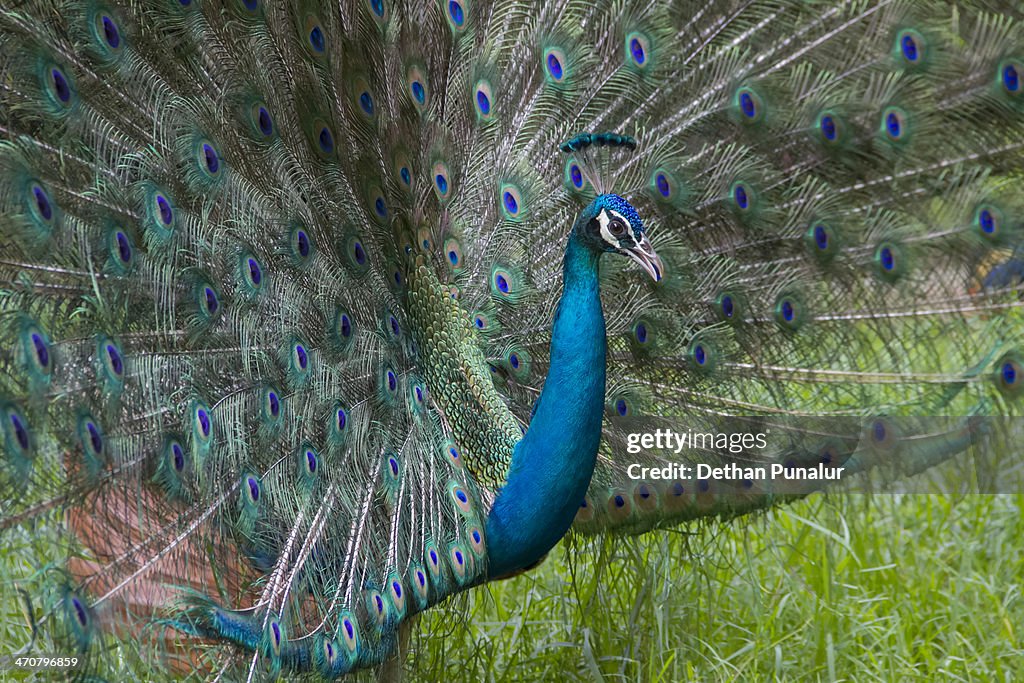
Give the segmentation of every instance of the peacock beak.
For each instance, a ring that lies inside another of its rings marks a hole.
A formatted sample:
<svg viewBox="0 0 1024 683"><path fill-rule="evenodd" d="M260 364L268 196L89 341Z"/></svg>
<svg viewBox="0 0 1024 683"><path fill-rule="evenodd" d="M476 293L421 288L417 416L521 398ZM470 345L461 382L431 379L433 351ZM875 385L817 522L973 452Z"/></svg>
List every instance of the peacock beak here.
<svg viewBox="0 0 1024 683"><path fill-rule="evenodd" d="M624 253L639 264L655 281L659 281L663 278L664 267L660 258L655 252L646 234L643 234L638 242L632 247L624 250Z"/></svg>

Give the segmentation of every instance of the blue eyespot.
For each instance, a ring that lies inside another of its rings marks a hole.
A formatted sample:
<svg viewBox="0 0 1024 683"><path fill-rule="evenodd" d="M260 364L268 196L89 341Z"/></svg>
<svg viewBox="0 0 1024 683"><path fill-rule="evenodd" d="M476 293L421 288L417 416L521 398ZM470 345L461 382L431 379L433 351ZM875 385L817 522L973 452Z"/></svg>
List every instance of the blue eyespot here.
<svg viewBox="0 0 1024 683"><path fill-rule="evenodd" d="M384 18L385 9L383 0L370 0L370 7L372 11L378 18Z"/></svg>
<svg viewBox="0 0 1024 683"><path fill-rule="evenodd" d="M881 265L886 270L891 271L895 266L895 259L891 248L886 246L881 248L879 255Z"/></svg>
<svg viewBox="0 0 1024 683"><path fill-rule="evenodd" d="M883 243L876 248L875 255L875 262L879 270L879 274L884 280L893 281L900 276L905 269L905 265L900 258L900 249L898 244Z"/></svg>
<svg viewBox="0 0 1024 683"><path fill-rule="evenodd" d="M746 91L742 91L739 96L739 101L741 112L748 118L753 119L757 113L755 102L751 94Z"/></svg>
<svg viewBox="0 0 1024 683"><path fill-rule="evenodd" d="M411 185L411 173L408 167L402 166L399 171L399 175L402 182L407 186Z"/></svg>
<svg viewBox="0 0 1024 683"><path fill-rule="evenodd" d="M829 114L823 114L819 120L819 127L822 134L825 139L830 142L834 142L838 136L838 132L836 122L833 116Z"/></svg>
<svg viewBox="0 0 1024 683"><path fill-rule="evenodd" d="M28 429L22 417L11 409L8 413L8 419L10 423L14 438L21 451L27 451L30 447L31 443Z"/></svg>
<svg viewBox="0 0 1024 683"><path fill-rule="evenodd" d="M730 318L735 314L735 305L733 297L727 294L721 297L720 302L720 307L723 317Z"/></svg>
<svg viewBox="0 0 1024 683"><path fill-rule="evenodd" d="M509 362L513 369L519 369L520 365L520 360L518 354L512 352L509 356Z"/></svg>
<svg viewBox="0 0 1024 683"><path fill-rule="evenodd" d="M1017 396L1024 390L1024 384L1019 381L1022 375L1022 368L1017 351L1012 351L1004 356L997 363L995 371L995 378L1000 389L1010 395Z"/></svg>
<svg viewBox="0 0 1024 683"><path fill-rule="evenodd" d="M657 173L655 177L655 181L658 192L664 197L668 198L670 191L669 181L664 173Z"/></svg>
<svg viewBox="0 0 1024 683"><path fill-rule="evenodd" d="M829 237L827 231L823 225L816 225L813 229L813 234L815 243L818 249L824 251L828 249L829 245Z"/></svg>
<svg viewBox="0 0 1024 683"><path fill-rule="evenodd" d="M296 245L298 253L304 258L309 256L311 248L309 238L307 234L304 230L300 229L296 231Z"/></svg>
<svg viewBox="0 0 1024 683"><path fill-rule="evenodd" d="M248 276L251 284L256 287L260 286L262 279L262 272L259 263L254 258L250 257L246 261Z"/></svg>
<svg viewBox="0 0 1024 683"><path fill-rule="evenodd" d="M637 341L642 344L646 343L648 338L648 332L646 324L642 322L640 322L635 325L634 330L634 334Z"/></svg>
<svg viewBox="0 0 1024 683"><path fill-rule="evenodd" d="M480 113L485 116L490 113L491 107L490 99L487 94L487 93L482 90L477 90L476 97L477 107Z"/></svg>
<svg viewBox="0 0 1024 683"><path fill-rule="evenodd" d="M578 165L574 163L570 168L570 175L573 186L580 190L583 186L583 179L581 171Z"/></svg>
<svg viewBox="0 0 1024 683"><path fill-rule="evenodd" d="M453 24L457 27L462 27L465 21L465 15L463 5L457 0L450 0L448 4L448 10L449 16Z"/></svg>
<svg viewBox="0 0 1024 683"><path fill-rule="evenodd" d="M257 125L261 133L266 137L268 137L273 134L274 130L272 119L268 111L264 106L258 107L256 117Z"/></svg>
<svg viewBox="0 0 1024 683"><path fill-rule="evenodd" d="M108 343L105 348L107 359L108 367L115 377L120 378L124 372L123 360L117 347Z"/></svg>
<svg viewBox="0 0 1024 683"><path fill-rule="evenodd" d="M560 83L566 78L566 71L567 59L565 54L561 49L555 48L548 48L543 55L543 62L548 78L556 83Z"/></svg>
<svg viewBox="0 0 1024 683"><path fill-rule="evenodd" d="M1010 362L1005 362L1002 366L1001 371L1001 375L1004 383L1008 385L1014 385L1017 379L1017 369L1014 363Z"/></svg>
<svg viewBox="0 0 1024 683"><path fill-rule="evenodd" d="M890 141L895 142L901 142L906 136L906 117L904 113L895 107L889 107L883 113L883 131Z"/></svg>
<svg viewBox="0 0 1024 683"><path fill-rule="evenodd" d="M296 343L293 348L296 363L299 368L303 370L306 370L308 366L308 354L304 346L300 343Z"/></svg>
<svg viewBox="0 0 1024 683"><path fill-rule="evenodd" d="M83 603L76 597L72 596L71 599L72 608L74 611L74 616L81 628L87 627L89 621L88 614Z"/></svg>
<svg viewBox="0 0 1024 683"><path fill-rule="evenodd" d="M1003 64L1000 68L1000 78L1003 89L1010 95L1017 95L1021 92L1020 77L1020 64L1015 61L1011 61Z"/></svg>
<svg viewBox="0 0 1024 683"><path fill-rule="evenodd" d="M393 371L389 369L386 373L386 378L389 391L394 392L397 388L397 377Z"/></svg>
<svg viewBox="0 0 1024 683"><path fill-rule="evenodd" d="M374 105L372 97L368 91L363 91L359 96L359 103L360 107L364 113L369 116L372 116L374 112Z"/></svg>
<svg viewBox="0 0 1024 683"><path fill-rule="evenodd" d="M626 416L628 412L628 405L625 400L620 398L616 401L615 405L616 411L619 416Z"/></svg>
<svg viewBox="0 0 1024 683"><path fill-rule="evenodd" d="M319 25L314 25L309 33L309 41L311 46L316 52L320 53L324 52L326 46L324 33Z"/></svg>
<svg viewBox="0 0 1024 683"><path fill-rule="evenodd" d="M270 629L273 633L273 642L274 646L281 647L281 625L275 622L270 622Z"/></svg>
<svg viewBox="0 0 1024 683"><path fill-rule="evenodd" d="M344 431L347 421L347 414L343 408L338 408L336 412L335 421L336 427L339 432Z"/></svg>
<svg viewBox="0 0 1024 683"><path fill-rule="evenodd" d="M170 452L172 459L172 464L175 470L180 473L184 470L185 464L185 457L184 452L180 444L176 440L170 444Z"/></svg>
<svg viewBox="0 0 1024 683"><path fill-rule="evenodd" d="M626 39L628 55L634 66L642 69L647 65L649 53L649 42L644 35L637 33L633 33L628 35Z"/></svg>
<svg viewBox="0 0 1024 683"><path fill-rule="evenodd" d="M638 39L635 38L630 41L630 50L634 60L637 64L642 65L646 58L643 47Z"/></svg>
<svg viewBox="0 0 1024 683"><path fill-rule="evenodd" d="M118 28L114 20L109 15L101 15L100 20L100 35L102 39L110 49L115 50L120 47L121 39Z"/></svg>
<svg viewBox="0 0 1024 683"><path fill-rule="evenodd" d="M217 153L211 145L207 143L202 143L202 149L203 159L205 164L206 170L213 175L217 174L220 168L220 161Z"/></svg>
<svg viewBox="0 0 1024 683"><path fill-rule="evenodd" d="M504 293L508 293L509 289L509 285L507 280L505 276L501 274L497 274L495 277L495 285L500 292Z"/></svg>
<svg viewBox="0 0 1024 683"><path fill-rule="evenodd" d="M420 105L424 104L426 95L423 85L418 81L413 81L410 86L411 92L414 98Z"/></svg>
<svg viewBox="0 0 1024 683"><path fill-rule="evenodd" d="M203 299L206 312L210 315L215 314L219 308L219 301L216 293L211 287L205 287L203 293Z"/></svg>
<svg viewBox="0 0 1024 683"><path fill-rule="evenodd" d="M114 231L112 246L116 256L124 266L128 266L131 262L133 255L133 251L131 242L127 235L121 230Z"/></svg>
<svg viewBox="0 0 1024 683"><path fill-rule="evenodd" d="M378 217L382 218L386 218L387 214L387 207L383 198L379 196L374 200L374 210Z"/></svg>
<svg viewBox="0 0 1024 683"><path fill-rule="evenodd" d="M978 221L979 219L979 225L984 232L989 233L994 232L995 224L991 211L984 209L979 212Z"/></svg>
<svg viewBox="0 0 1024 683"><path fill-rule="evenodd" d="M246 477L246 481L249 497L253 503L258 502L261 494L260 483L256 478L252 476ZM275 637L279 638L280 636L279 632L275 632ZM275 623L271 625L275 627L275 631L277 631L277 624Z"/></svg>
<svg viewBox="0 0 1024 683"><path fill-rule="evenodd" d="M195 416L202 436L206 437L210 435L211 429L211 421L208 413L204 408L200 407L196 409Z"/></svg>
<svg viewBox="0 0 1024 683"><path fill-rule="evenodd" d="M742 211L749 209L750 205L750 198L746 186L740 183L734 185L732 194L736 207Z"/></svg>
<svg viewBox="0 0 1024 683"><path fill-rule="evenodd" d="M86 419L84 422L85 435L88 440L87 446L91 449L91 454L102 458L104 447L104 441L99 429L91 419Z"/></svg>
<svg viewBox="0 0 1024 683"><path fill-rule="evenodd" d="M787 330L796 331L803 325L805 317L802 302L793 295L785 294L777 298L774 309L775 319L776 323Z"/></svg>
<svg viewBox="0 0 1024 683"><path fill-rule="evenodd" d="M876 420L872 426L873 439L878 442L882 442L885 441L887 434L887 429L885 423L881 420Z"/></svg>
<svg viewBox="0 0 1024 683"><path fill-rule="evenodd" d="M332 153L334 149L334 142L332 132L324 125L320 130L318 137L318 139L320 150L326 154Z"/></svg>
<svg viewBox="0 0 1024 683"><path fill-rule="evenodd" d="M518 203L514 195L511 192L507 191L503 193L503 199L504 205L507 211L512 214L518 213Z"/></svg>
<svg viewBox="0 0 1024 683"><path fill-rule="evenodd" d="M48 222L52 220L54 215L53 207L46 191L40 185L32 183L32 194L34 199L35 211L42 220Z"/></svg>
<svg viewBox="0 0 1024 683"><path fill-rule="evenodd" d="M453 237L449 237L444 244L444 249L447 259L453 270L457 271L461 270L464 265L462 256L463 254L461 246L458 240ZM455 291L452 297L456 297Z"/></svg>
<svg viewBox="0 0 1024 683"><path fill-rule="evenodd" d="M353 255L356 262L358 264L361 266L365 264L367 260L366 253L363 246L360 241L355 241L353 247Z"/></svg>
<svg viewBox="0 0 1024 683"><path fill-rule="evenodd" d="M169 203L165 197L158 194L156 197L156 202L160 220L165 226L169 226L173 220L173 212Z"/></svg>
<svg viewBox="0 0 1024 683"><path fill-rule="evenodd" d="M898 138L901 133L901 122L896 113L889 113L886 117L886 127L888 132L891 137Z"/></svg>
<svg viewBox="0 0 1024 683"><path fill-rule="evenodd" d="M560 81L563 76L563 70L561 62L555 54L552 53L547 56L547 65L548 71L552 78Z"/></svg>
<svg viewBox="0 0 1024 683"><path fill-rule="evenodd" d="M30 336L31 343L35 352L36 360L41 369L45 369L49 367L50 354L47 341L41 333L37 332L33 332Z"/></svg>
<svg viewBox="0 0 1024 683"><path fill-rule="evenodd" d="M280 400L275 391L267 391L267 404L268 410L271 416L276 417L280 414Z"/></svg>
<svg viewBox="0 0 1024 683"><path fill-rule="evenodd" d="M69 104L71 97L71 90L69 82L61 69L57 67L52 67L50 71L50 75L52 83L52 91L59 101L64 104Z"/></svg>
<svg viewBox="0 0 1024 683"><path fill-rule="evenodd" d="M826 264L836 257L839 252L840 241L836 233L827 222L812 221L804 235L804 244L810 256L822 264Z"/></svg>
<svg viewBox="0 0 1024 683"><path fill-rule="evenodd" d="M707 358L706 351L702 345L695 345L693 351L693 358L698 364L703 366L706 362Z"/></svg>
<svg viewBox="0 0 1024 683"><path fill-rule="evenodd" d="M434 182L434 190L439 200L443 202L447 200L452 190L452 185L450 181L450 174L447 165L442 161L436 161L432 167L432 171Z"/></svg>
<svg viewBox="0 0 1024 683"><path fill-rule="evenodd" d="M903 58L909 63L916 64L921 57L922 47L917 36L912 31L902 31L898 39L899 47Z"/></svg>
<svg viewBox="0 0 1024 683"><path fill-rule="evenodd" d="M975 210L974 225L981 232L982 236L988 239L993 239L999 236L1002 220L999 210L988 205L981 205Z"/></svg>

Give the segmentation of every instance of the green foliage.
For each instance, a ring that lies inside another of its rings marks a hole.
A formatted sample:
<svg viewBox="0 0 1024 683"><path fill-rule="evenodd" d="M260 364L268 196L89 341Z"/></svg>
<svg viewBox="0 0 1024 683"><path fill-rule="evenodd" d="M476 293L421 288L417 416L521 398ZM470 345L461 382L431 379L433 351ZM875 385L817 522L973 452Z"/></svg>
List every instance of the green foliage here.
<svg viewBox="0 0 1024 683"><path fill-rule="evenodd" d="M852 496L816 496L747 521L648 534L628 543L607 541L563 542L535 572L473 592L468 623L450 627L452 615L443 608L423 618L413 648L409 680L432 681L446 673L457 680L518 681L542 680L679 682L686 681L1014 681L1024 676L1024 651L1019 626L1024 620L1024 601L1019 586L1024 566L1022 495L970 495L962 497L875 494Z"/></svg>

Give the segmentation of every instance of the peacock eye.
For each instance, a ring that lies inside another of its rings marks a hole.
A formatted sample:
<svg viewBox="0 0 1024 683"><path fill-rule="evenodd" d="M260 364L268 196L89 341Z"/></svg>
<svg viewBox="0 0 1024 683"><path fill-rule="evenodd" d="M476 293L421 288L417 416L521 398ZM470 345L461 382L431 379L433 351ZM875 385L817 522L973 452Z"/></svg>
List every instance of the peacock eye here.
<svg viewBox="0 0 1024 683"><path fill-rule="evenodd" d="M609 224L609 229L612 235L618 238L623 236L626 234L627 230L625 223L617 219L613 219Z"/></svg>

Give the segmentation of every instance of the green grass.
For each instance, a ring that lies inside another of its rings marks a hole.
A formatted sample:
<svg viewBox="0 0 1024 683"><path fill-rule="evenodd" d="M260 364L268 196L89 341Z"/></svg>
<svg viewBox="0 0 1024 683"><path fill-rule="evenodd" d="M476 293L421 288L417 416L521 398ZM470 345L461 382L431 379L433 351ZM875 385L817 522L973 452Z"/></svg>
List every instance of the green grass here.
<svg viewBox="0 0 1024 683"><path fill-rule="evenodd" d="M536 572L475 591L468 601L468 622L456 621L460 606L435 611L421 620L406 670L411 680L517 681L522 680L638 681L1024 681L1024 658L1020 630L1024 628L1024 523L1020 496L968 495L964 496L876 495L819 496L752 519L647 535L629 542L563 542Z"/></svg>
<svg viewBox="0 0 1024 683"><path fill-rule="evenodd" d="M831 495L789 504L751 519L697 525L623 541L571 539L558 546L542 566L530 574L484 587L424 615L417 625L405 671L410 681L980 681L1024 681L1024 603L1021 593L1024 582L1024 495ZM19 605L7 603L2 629L9 642L22 642L25 633ZM148 681L148 668L129 665L131 676ZM0 680L32 680L24 671L8 679L0 671Z"/></svg>

